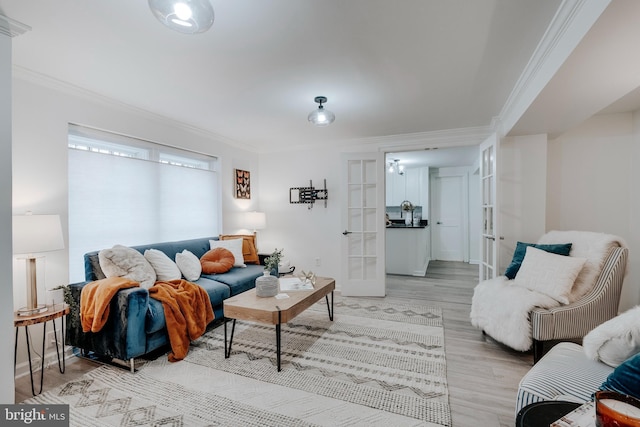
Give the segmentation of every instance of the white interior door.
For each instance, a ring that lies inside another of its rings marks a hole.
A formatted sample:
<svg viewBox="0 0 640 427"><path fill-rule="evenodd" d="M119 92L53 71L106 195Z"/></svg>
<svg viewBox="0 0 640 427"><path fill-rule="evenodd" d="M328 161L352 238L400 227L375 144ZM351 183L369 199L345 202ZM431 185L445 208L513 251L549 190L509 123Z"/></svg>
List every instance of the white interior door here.
<svg viewBox="0 0 640 427"><path fill-rule="evenodd" d="M351 153L342 155L343 173L342 223L343 228L342 251L342 272L341 293L346 296L382 296L386 295L385 278L385 170L384 153Z"/></svg>
<svg viewBox="0 0 640 427"><path fill-rule="evenodd" d="M498 212L498 200L499 198L497 180L497 170L499 145L497 135L493 134L480 145L480 167L482 226L481 237L481 260L479 276L480 280L490 279L496 277L498 264L498 245L496 241L499 225L497 218Z"/></svg>
<svg viewBox="0 0 640 427"><path fill-rule="evenodd" d="M435 259L449 261L464 261L464 235L463 222L465 209L463 196L464 190L463 176L454 175L452 176L435 176L433 189L434 195L432 216L434 221L432 223L434 250L435 248Z"/></svg>

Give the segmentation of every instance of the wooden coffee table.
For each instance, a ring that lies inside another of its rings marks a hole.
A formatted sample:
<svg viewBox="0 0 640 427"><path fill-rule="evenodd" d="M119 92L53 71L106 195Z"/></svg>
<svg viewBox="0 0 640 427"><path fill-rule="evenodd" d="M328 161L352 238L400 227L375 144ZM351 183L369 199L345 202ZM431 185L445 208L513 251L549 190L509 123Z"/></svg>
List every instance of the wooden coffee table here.
<svg viewBox="0 0 640 427"><path fill-rule="evenodd" d="M281 371L281 324L288 322L325 296L330 321L333 321L333 292L335 288L335 280L330 278L323 278L317 277L313 290L300 290L283 292L290 296L282 299L274 297L257 297L255 288L225 300L223 304L224 312L225 358L229 358L237 319L267 324L275 325L276 335L277 371ZM227 321L233 319L231 334L227 346ZM331 294L331 303L329 303L328 294Z"/></svg>

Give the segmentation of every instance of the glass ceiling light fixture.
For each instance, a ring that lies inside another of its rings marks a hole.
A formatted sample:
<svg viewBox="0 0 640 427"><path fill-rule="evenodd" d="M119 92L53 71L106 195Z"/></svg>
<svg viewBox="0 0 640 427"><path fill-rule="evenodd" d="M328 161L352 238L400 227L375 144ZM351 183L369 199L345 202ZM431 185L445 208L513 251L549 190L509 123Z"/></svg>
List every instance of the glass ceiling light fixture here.
<svg viewBox="0 0 640 427"><path fill-rule="evenodd" d="M314 98L315 103L319 103L319 107L308 115L308 121L312 122L316 126L320 127L324 127L334 122L335 118L335 114L328 110L326 110L322 104L327 102L327 98L323 96L318 96Z"/></svg>
<svg viewBox="0 0 640 427"><path fill-rule="evenodd" d="M399 176L400 175L404 175L404 166L399 164L399 159L394 159L393 162L389 162L388 172L391 173L397 172Z"/></svg>
<svg viewBox="0 0 640 427"><path fill-rule="evenodd" d="M176 31L187 34L193 34L205 32L212 26L214 19L214 12L209 0L148 0L149 6L155 17L164 25Z"/></svg>

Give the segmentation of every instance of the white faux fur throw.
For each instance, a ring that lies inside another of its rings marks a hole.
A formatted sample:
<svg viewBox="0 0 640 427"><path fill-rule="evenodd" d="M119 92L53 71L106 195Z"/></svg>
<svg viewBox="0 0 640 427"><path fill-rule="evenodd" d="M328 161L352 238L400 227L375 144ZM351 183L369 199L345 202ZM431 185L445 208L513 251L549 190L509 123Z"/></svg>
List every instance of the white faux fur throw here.
<svg viewBox="0 0 640 427"><path fill-rule="evenodd" d="M640 352L640 306L636 306L632 308L608 321L603 323L588 333L583 339L582 345L586 356L593 360L599 360L608 365L614 367L618 366L628 358Z"/></svg>
<svg viewBox="0 0 640 427"><path fill-rule="evenodd" d="M531 326L529 320L529 312L536 307L550 308L561 305L558 301L546 295L518 286L513 286L511 281L504 276L503 276L481 282L475 287L470 315L472 325L481 329L495 339L516 350L523 351L529 350L532 345Z"/></svg>

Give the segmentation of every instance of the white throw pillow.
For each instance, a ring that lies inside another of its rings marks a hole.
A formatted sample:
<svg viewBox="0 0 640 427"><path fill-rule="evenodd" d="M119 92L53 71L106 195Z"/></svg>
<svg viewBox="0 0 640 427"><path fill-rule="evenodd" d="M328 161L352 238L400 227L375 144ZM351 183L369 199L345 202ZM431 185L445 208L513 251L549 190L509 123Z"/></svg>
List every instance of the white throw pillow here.
<svg viewBox="0 0 640 427"><path fill-rule="evenodd" d="M243 242L242 237L237 239L223 240L210 240L210 249L214 249L220 247L224 248L230 251L233 255L235 260L234 267L246 267L244 261L242 248Z"/></svg>
<svg viewBox="0 0 640 427"><path fill-rule="evenodd" d="M530 246L526 248L526 253L519 271L514 280L513 285L523 287L547 295L561 303L565 304L569 304L569 295L577 277L584 265L586 259L568 256L559 255L551 253Z"/></svg>
<svg viewBox="0 0 640 427"><path fill-rule="evenodd" d="M116 244L113 248L101 250L98 255L100 266L107 278L112 277L124 277L139 282L141 287L148 289L154 285L156 278L156 274L153 268L141 253L132 248Z"/></svg>
<svg viewBox="0 0 640 427"><path fill-rule="evenodd" d="M636 306L598 326L586 335L583 339L583 347L587 357L594 360L598 360L612 367L616 367L630 357L640 352L640 306Z"/></svg>
<svg viewBox="0 0 640 427"><path fill-rule="evenodd" d="M157 279L159 281L164 281L179 280L182 276L181 272L175 262L168 257L164 252L156 249L147 249L144 253L144 257L151 265L156 273Z"/></svg>
<svg viewBox="0 0 640 427"><path fill-rule="evenodd" d="M185 249L180 253L176 253L176 263L186 280L192 282L196 281L200 278L202 271L202 267L200 261L196 255L189 251Z"/></svg>

